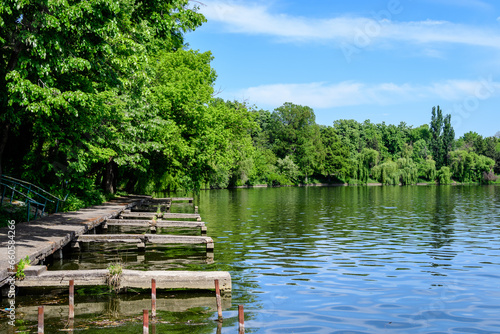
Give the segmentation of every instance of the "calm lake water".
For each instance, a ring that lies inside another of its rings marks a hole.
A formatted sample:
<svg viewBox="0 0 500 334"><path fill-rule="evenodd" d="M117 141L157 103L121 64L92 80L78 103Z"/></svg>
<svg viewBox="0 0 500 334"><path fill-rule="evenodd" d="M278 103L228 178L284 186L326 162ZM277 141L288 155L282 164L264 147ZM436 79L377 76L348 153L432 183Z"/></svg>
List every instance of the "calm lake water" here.
<svg viewBox="0 0 500 334"><path fill-rule="evenodd" d="M233 282L232 298L225 301L224 321L220 333L237 333L237 304L244 304L246 333L500 333L500 186L413 186L399 187L264 188L210 191L203 191L196 199L201 214L208 227L208 234L215 240L215 257L211 260L200 249L168 248L151 248L143 255L138 255L133 247L123 247L116 251L113 246L98 246L53 264L53 269L105 268L108 262L121 260L127 268L144 269L230 270ZM96 333L140 333L142 325L138 317L148 305L148 296L131 294L117 297L107 294L87 296L93 292L82 290L76 301L77 318L75 332ZM201 294L162 292L158 298L175 301L176 307L165 306L159 313L160 322L156 328L158 333L217 333L213 294ZM60 305L61 319L67 314L67 298L48 293L43 302L53 300L54 306ZM45 324L54 330L64 328L64 320L49 317ZM26 329L35 332L35 312L31 319L26 305ZM81 308L93 306L97 309L78 316L79 303ZM33 304L32 298L19 297L19 303ZM178 211L189 211L189 207L180 206Z"/></svg>

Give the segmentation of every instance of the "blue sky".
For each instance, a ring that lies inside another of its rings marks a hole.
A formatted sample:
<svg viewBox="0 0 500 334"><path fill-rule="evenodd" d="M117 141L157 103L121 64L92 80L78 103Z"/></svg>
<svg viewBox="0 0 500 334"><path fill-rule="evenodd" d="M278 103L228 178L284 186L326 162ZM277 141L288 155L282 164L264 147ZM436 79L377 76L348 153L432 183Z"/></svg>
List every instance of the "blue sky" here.
<svg viewBox="0 0 500 334"><path fill-rule="evenodd" d="M411 0L331 1L253 0L201 0L198 5L208 21L194 32L187 34L186 39L192 49L211 51L214 57L212 64L218 75L215 88L223 99L245 101L260 108L272 111L286 102L309 106L315 110L317 124L332 125L336 119L354 119L361 122L368 119L375 123L397 124L404 122L415 127L430 123L432 107L439 105L445 114L451 114L457 138L470 130L485 136L492 136L500 130L500 3L480 0Z"/></svg>

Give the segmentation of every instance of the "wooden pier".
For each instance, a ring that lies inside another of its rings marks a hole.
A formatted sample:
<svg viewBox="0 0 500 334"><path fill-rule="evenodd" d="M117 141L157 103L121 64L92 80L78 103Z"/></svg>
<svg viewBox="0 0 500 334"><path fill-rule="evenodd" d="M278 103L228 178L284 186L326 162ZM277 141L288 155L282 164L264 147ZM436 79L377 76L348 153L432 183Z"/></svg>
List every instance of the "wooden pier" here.
<svg viewBox="0 0 500 334"><path fill-rule="evenodd" d="M16 287L54 287L67 286L71 279L76 286L107 285L110 273L108 269L47 271L47 266L35 266L51 254L62 254L62 248L69 244L78 250L81 243L136 243L139 249L145 249L146 244L165 244L202 245L206 248L208 258L213 262L214 240L206 235L207 229L195 205L193 213L150 212L147 206L154 205L170 209L173 202L182 201L193 202L192 198L177 198L153 199L143 196L135 197L121 198L112 202L74 212L56 214L27 223L16 224L16 259L29 257L31 265L25 269L26 279L16 281ZM159 270L147 271L121 270L119 287L149 289L152 279L156 279L157 289L192 289L213 290L215 280L221 282L221 291L231 291L231 278L229 273L220 271L214 272L206 271L163 271ZM96 227L103 227L105 232L109 226L147 227L154 231L158 228L191 228L200 230L203 236L189 235L139 234L95 234ZM8 239L0 239L0 285L4 285L13 273L8 271ZM92 229L94 234L88 234Z"/></svg>

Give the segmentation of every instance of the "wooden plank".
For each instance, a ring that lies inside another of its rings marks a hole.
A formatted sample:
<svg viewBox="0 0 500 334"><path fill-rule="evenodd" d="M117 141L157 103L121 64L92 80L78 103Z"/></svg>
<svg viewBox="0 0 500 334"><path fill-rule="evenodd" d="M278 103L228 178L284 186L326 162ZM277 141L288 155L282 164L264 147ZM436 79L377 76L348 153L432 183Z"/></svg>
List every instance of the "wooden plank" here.
<svg viewBox="0 0 500 334"><path fill-rule="evenodd" d="M205 226L205 222L191 221L170 221L158 219L160 220L156 220L156 227L172 227L195 228L199 228ZM129 226L148 227L153 224L153 220L145 220L133 219L129 220L125 219L108 219L106 223L110 226Z"/></svg>
<svg viewBox="0 0 500 334"><path fill-rule="evenodd" d="M105 229L109 226L117 226L140 227L148 227L152 229L159 228L187 228L200 229L201 234L204 235L208 232L204 222L186 221L170 221L158 220L153 224L153 220L149 220L131 219L130 220L124 219L109 219L104 223Z"/></svg>
<svg viewBox="0 0 500 334"><path fill-rule="evenodd" d="M231 291L231 275L227 272L217 271L140 271L123 269L121 276L120 288L133 288L150 289L152 277L156 280L157 289L177 289L200 290L214 290L214 280L218 278L221 291ZM97 270L75 270L45 271L37 276L28 276L21 281L16 281L16 286L21 287L65 287L69 286L69 281L74 280L75 286L105 286L109 272L106 268Z"/></svg>
<svg viewBox="0 0 500 334"><path fill-rule="evenodd" d="M167 219L196 219L197 221L201 221L201 217L200 214L194 213L163 213L162 217L164 220Z"/></svg>
<svg viewBox="0 0 500 334"><path fill-rule="evenodd" d="M190 203L194 202L193 201L193 197L172 197L171 200L171 202L177 202L188 201Z"/></svg>
<svg viewBox="0 0 500 334"><path fill-rule="evenodd" d="M149 203L153 203L158 204L158 203L163 204L170 204L171 202L171 198L152 198L148 200Z"/></svg>
<svg viewBox="0 0 500 334"><path fill-rule="evenodd" d="M137 243L170 244L199 244L206 245L207 251L213 251L214 247L214 243L212 238L204 236L192 236L170 235L144 234L102 234L98 235L81 235L74 240L79 243L84 242L88 242L123 243Z"/></svg>
<svg viewBox="0 0 500 334"><path fill-rule="evenodd" d="M157 217L157 213L155 212L132 212L128 213L122 213L121 212L120 217L127 218L149 218L151 219Z"/></svg>
<svg viewBox="0 0 500 334"><path fill-rule="evenodd" d="M152 198L148 200L148 202L153 203L163 203L180 202L184 202L186 201L192 203L194 199L193 197L171 197L167 198Z"/></svg>
<svg viewBox="0 0 500 334"><path fill-rule="evenodd" d="M146 212L155 213L158 211L158 207L159 208L161 212L166 211L168 211L170 208L170 204L154 204L150 205L143 205L134 207L129 211L133 213L138 212Z"/></svg>

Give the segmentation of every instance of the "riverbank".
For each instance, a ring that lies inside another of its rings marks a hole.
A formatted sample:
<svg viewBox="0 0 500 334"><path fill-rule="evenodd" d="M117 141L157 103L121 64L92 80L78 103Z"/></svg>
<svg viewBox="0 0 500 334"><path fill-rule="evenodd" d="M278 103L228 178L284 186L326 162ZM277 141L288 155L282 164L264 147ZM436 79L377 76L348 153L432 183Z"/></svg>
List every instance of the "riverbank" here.
<svg viewBox="0 0 500 334"><path fill-rule="evenodd" d="M388 185L386 184L373 182L373 183L354 184L346 183L314 183L291 185L279 185L273 186L264 184L254 185L249 185L229 187L226 189L239 189L262 188L268 188L291 187L344 187L373 186L403 186L403 184L393 185ZM469 183L451 182L453 183L443 185L445 186L449 185L454 186L474 186L485 185L480 183ZM424 182L419 182L419 183L407 185L408 186L440 186L440 183ZM496 182L489 185L499 185L500 183ZM200 190L214 190L209 188L204 188Z"/></svg>

